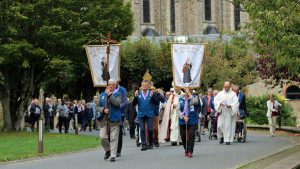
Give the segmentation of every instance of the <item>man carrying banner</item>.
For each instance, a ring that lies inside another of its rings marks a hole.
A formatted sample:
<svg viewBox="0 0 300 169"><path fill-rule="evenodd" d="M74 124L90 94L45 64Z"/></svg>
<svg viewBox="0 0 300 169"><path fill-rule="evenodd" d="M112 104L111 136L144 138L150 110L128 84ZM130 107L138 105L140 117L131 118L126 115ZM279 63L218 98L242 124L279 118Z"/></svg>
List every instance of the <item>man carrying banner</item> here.
<svg viewBox="0 0 300 169"><path fill-rule="evenodd" d="M102 139L101 143L103 147L106 152L104 158L105 160L109 158L111 156L110 162L115 162L115 158L117 154L118 141L119 131L119 126L121 122L121 118L122 116L120 106L122 99L121 93L115 90L117 85L117 81L111 78L108 82L108 86L105 91L106 92L101 93L100 98L100 108L99 106L97 111L101 113L100 118L100 136Z"/></svg>
<svg viewBox="0 0 300 169"><path fill-rule="evenodd" d="M193 96L188 88L186 88L185 91L185 95L179 99L179 121L180 133L183 145L185 152L185 156L189 157L187 158L192 158L192 156L194 148L195 136L195 132L197 128L198 120L197 110L199 105L198 106L199 101L197 97L193 97Z"/></svg>

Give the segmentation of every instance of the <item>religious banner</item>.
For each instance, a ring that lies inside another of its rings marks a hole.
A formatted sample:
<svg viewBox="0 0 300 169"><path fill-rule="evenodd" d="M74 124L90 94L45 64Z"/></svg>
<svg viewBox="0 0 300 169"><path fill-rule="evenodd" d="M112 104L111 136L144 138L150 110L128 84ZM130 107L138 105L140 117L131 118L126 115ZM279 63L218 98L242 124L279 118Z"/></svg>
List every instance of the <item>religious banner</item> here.
<svg viewBox="0 0 300 169"><path fill-rule="evenodd" d="M173 69L173 78L174 84L176 87L180 87L185 88L185 87L192 88L196 88L200 87L201 83L202 63L204 55L205 45L206 44L198 44L172 43L171 46L172 63Z"/></svg>
<svg viewBox="0 0 300 169"><path fill-rule="evenodd" d="M120 63L121 45L110 45L109 62L108 67L105 66L107 62L107 46L105 45L89 45L85 47L85 48L91 73L94 86L95 87L105 87L107 84L106 78L109 76L111 79L120 80ZM105 70L107 67L109 71L108 70L109 75L107 75L107 74Z"/></svg>

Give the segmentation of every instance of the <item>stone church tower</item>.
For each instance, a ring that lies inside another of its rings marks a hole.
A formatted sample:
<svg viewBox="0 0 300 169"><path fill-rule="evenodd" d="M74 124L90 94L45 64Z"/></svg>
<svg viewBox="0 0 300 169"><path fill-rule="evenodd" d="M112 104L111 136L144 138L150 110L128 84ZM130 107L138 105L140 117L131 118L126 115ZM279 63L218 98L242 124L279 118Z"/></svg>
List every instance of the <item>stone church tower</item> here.
<svg viewBox="0 0 300 169"><path fill-rule="evenodd" d="M131 3L132 10L134 17L134 29L133 36L146 35L160 35L164 36L169 35L175 35L179 36L212 34L222 31L233 31L239 29L240 26L249 21L247 12L242 11L240 7L235 7L230 1L232 0L123 0Z"/></svg>

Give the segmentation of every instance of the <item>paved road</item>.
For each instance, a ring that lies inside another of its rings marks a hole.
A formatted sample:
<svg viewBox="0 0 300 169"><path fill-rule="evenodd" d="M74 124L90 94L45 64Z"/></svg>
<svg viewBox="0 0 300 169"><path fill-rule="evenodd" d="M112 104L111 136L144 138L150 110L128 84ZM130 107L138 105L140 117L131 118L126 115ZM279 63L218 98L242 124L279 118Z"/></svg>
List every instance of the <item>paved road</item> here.
<svg viewBox="0 0 300 169"><path fill-rule="evenodd" d="M201 143L196 143L194 152L194 156L191 160L183 156L183 146L178 146L174 147L167 144L162 144L161 147L143 152L135 146L135 142L125 135L122 157L117 159L117 162L113 163L103 160L104 153L102 149L86 152L54 157L30 161L0 165L0 169L103 169L107 168L112 169L181 169L185 168L202 169L229 168L235 168L240 165L264 156L293 144L292 141L285 137L274 137L272 138L262 134L249 133L247 143L234 143L230 145L220 145L217 140L208 140L207 136L204 136Z"/></svg>

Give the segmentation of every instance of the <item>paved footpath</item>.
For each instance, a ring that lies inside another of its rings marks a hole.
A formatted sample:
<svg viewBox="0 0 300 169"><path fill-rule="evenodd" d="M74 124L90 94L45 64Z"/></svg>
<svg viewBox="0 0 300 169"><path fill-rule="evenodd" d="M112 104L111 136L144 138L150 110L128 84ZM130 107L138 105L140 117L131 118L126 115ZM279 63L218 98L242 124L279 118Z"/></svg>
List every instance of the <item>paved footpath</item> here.
<svg viewBox="0 0 300 169"><path fill-rule="evenodd" d="M246 143L234 143L230 145L220 145L217 140L208 140L207 135L203 136L202 142L195 144L194 157L190 159L184 157L183 146L178 146L174 147L167 144L163 144L158 148L157 148L143 152L135 145L135 141L130 139L127 134L124 138L124 142L122 156L114 163L103 160L104 153L102 149L66 155L59 155L55 157L34 160L0 165L0 169L181 169L186 168L195 169L236 168L236 167L249 162L266 156L292 145L293 143L289 138L280 136L272 138L266 135L261 134L249 133L247 139L248 139ZM92 134L99 134L95 132Z"/></svg>

